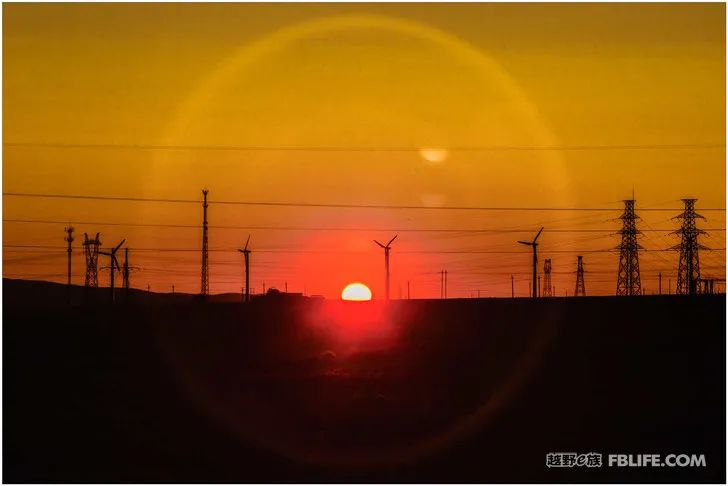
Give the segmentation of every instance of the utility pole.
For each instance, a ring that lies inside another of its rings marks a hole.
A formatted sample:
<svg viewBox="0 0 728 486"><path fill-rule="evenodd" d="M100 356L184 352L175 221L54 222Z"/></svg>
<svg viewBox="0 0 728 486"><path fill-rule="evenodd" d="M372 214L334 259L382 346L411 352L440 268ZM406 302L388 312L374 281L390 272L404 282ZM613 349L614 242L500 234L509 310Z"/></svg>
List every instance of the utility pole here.
<svg viewBox="0 0 728 486"><path fill-rule="evenodd" d="M446 270L444 270L444 298L447 299L448 297L448 271Z"/></svg>
<svg viewBox="0 0 728 486"><path fill-rule="evenodd" d="M514 286L514 277L515 276L511 275L511 298L513 298L515 297Z"/></svg>
<svg viewBox="0 0 728 486"><path fill-rule="evenodd" d="M205 299L209 293L209 279L208 256L208 232L207 209L208 208L207 197L209 191L206 189L202 189L203 199L203 223L202 250L201 273L201 294Z"/></svg>
<svg viewBox="0 0 728 486"><path fill-rule="evenodd" d="M410 291L410 282L408 279L407 284L407 300L410 300L411 296Z"/></svg>
<svg viewBox="0 0 728 486"><path fill-rule="evenodd" d="M440 273L440 299L444 299L444 270L441 270Z"/></svg>
<svg viewBox="0 0 728 486"><path fill-rule="evenodd" d="M125 254L124 263L122 267L123 286L125 290L125 298L128 303L130 295L130 273L135 270L139 270L139 267L134 267L129 265L129 249L125 247Z"/></svg>
<svg viewBox="0 0 728 486"><path fill-rule="evenodd" d="M671 279L668 279L668 294L672 294Z"/></svg>
<svg viewBox="0 0 728 486"><path fill-rule="evenodd" d="M658 295L662 295L662 275L660 271L658 274Z"/></svg>
<svg viewBox="0 0 728 486"><path fill-rule="evenodd" d="M695 295L700 293L700 282L699 249L707 249L698 243L698 236L706 233L696 227L696 219L701 219L706 220L703 216L695 212L695 203L697 199L686 198L681 200L684 204L684 212L672 219L682 220L682 224L681 229L673 233L681 235L681 243L672 248L680 252L678 269L677 294L690 295Z"/></svg>
<svg viewBox="0 0 728 486"><path fill-rule="evenodd" d="M73 235L74 229L69 223L69 226L64 229L67 235L64 239L68 244L67 251L67 284L70 290L72 275L72 243L74 239Z"/></svg>
<svg viewBox="0 0 728 486"><path fill-rule="evenodd" d="M586 296L585 285L584 281L583 256L577 256L577 260L576 283L574 297L582 296Z"/></svg>
<svg viewBox="0 0 728 486"><path fill-rule="evenodd" d="M638 217L635 213L635 201L634 197L628 200L624 200L624 211L620 218L623 222L623 226L619 233L621 236L621 243L617 248L620 252L616 294L619 296L632 296L641 294L641 288L638 251L641 247L638 243L637 239L640 232L636 226L636 221Z"/></svg>
<svg viewBox="0 0 728 486"><path fill-rule="evenodd" d="M150 284L147 284L147 293L150 293Z"/></svg>

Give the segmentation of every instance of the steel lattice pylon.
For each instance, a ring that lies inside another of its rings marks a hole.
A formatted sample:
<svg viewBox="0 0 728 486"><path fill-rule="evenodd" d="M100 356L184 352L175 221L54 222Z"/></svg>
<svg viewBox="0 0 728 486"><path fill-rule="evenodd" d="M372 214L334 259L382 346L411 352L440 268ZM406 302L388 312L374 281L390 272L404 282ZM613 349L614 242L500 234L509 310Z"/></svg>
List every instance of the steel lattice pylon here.
<svg viewBox="0 0 728 486"><path fill-rule="evenodd" d="M552 289L553 291L551 280L551 269L552 271L551 259L544 259L544 278L542 290L542 297L553 297Z"/></svg>
<svg viewBox="0 0 728 486"><path fill-rule="evenodd" d="M680 244L672 248L680 252L678 270L677 289L676 294L693 295L700 293L701 281L699 262L699 249L708 249L698 243L698 235L706 233L696 227L696 219L701 219L706 220L703 216L695 212L695 203L698 199L682 199L684 206L684 212L672 219L682 220L682 227L674 233L680 235L681 239Z"/></svg>
<svg viewBox="0 0 728 486"><path fill-rule="evenodd" d="M84 233L84 240L83 244L86 262L85 285L87 287L98 287L98 260L99 248L101 244L99 233L96 233L95 239L89 239L87 233Z"/></svg>
<svg viewBox="0 0 728 486"><path fill-rule="evenodd" d="M638 251L641 247L638 243L637 239L640 232L635 225L638 218L635 213L635 199L624 200L625 208L623 213L620 217L623 223L623 227L619 232L621 235L621 244L616 248L620 250L616 295L621 296L641 295L641 286L639 264L639 256Z"/></svg>
<svg viewBox="0 0 728 486"><path fill-rule="evenodd" d="M64 228L64 230L68 235L63 239L68 243L67 252L67 285L70 286L72 279L72 243L75 239L73 236L74 228L69 223L69 226Z"/></svg>
<svg viewBox="0 0 728 486"><path fill-rule="evenodd" d="M209 191L206 189L202 189L203 197L203 225L202 248L201 277L201 293L204 297L209 294L209 278L208 255L208 233L207 210L208 205L207 200L207 195Z"/></svg>
<svg viewBox="0 0 728 486"><path fill-rule="evenodd" d="M581 256L577 256L577 260L576 283L574 296L586 296L584 280L583 257Z"/></svg>

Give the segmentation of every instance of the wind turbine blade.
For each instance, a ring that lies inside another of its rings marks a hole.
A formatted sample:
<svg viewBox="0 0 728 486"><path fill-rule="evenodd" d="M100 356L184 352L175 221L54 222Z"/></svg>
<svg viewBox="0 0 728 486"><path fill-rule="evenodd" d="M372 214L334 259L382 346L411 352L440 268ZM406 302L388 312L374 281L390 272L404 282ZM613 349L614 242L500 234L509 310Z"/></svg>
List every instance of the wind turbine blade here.
<svg viewBox="0 0 728 486"><path fill-rule="evenodd" d="M544 228L545 227L541 227L541 228L535 237L533 241L533 243L536 243L536 241L539 237Z"/></svg>
<svg viewBox="0 0 728 486"><path fill-rule="evenodd" d="M397 235L396 235L388 242L387 246L390 246L393 241L399 236Z"/></svg>
<svg viewBox="0 0 728 486"><path fill-rule="evenodd" d="M245 244L244 249L247 250L248 246L251 236L250 233L247 239Z"/></svg>
<svg viewBox="0 0 728 486"><path fill-rule="evenodd" d="M376 244L383 248L385 248L385 245L384 245L376 240L373 240Z"/></svg>
<svg viewBox="0 0 728 486"><path fill-rule="evenodd" d="M518 243L530 246L534 245L533 244L532 242L520 241L519 239Z"/></svg>
<svg viewBox="0 0 728 486"><path fill-rule="evenodd" d="M116 253L120 247L124 244L125 240L124 238L112 251L114 253Z"/></svg>
<svg viewBox="0 0 728 486"><path fill-rule="evenodd" d="M112 266L115 266L117 270L121 270L119 263L114 254L111 255L112 259Z"/></svg>

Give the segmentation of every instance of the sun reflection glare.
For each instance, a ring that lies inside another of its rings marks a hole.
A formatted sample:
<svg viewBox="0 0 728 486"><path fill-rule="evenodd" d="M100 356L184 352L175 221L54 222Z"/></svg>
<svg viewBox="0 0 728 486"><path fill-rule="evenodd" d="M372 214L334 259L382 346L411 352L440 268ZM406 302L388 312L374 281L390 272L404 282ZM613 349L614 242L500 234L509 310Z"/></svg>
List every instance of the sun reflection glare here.
<svg viewBox="0 0 728 486"><path fill-rule="evenodd" d="M342 290L341 296L342 300L351 301L368 301L372 299L372 294L369 288L365 285L359 282L355 282L348 285Z"/></svg>

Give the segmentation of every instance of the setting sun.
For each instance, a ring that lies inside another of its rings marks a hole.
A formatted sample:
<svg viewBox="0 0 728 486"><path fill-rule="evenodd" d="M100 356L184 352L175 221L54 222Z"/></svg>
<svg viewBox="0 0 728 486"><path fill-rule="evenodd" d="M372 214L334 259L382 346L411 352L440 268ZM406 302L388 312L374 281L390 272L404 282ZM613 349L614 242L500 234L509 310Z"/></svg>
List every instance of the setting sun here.
<svg viewBox="0 0 728 486"><path fill-rule="evenodd" d="M348 285L343 289L341 296L343 300L352 301L367 301L371 300L372 296L371 290L365 285L361 283L356 282Z"/></svg>

